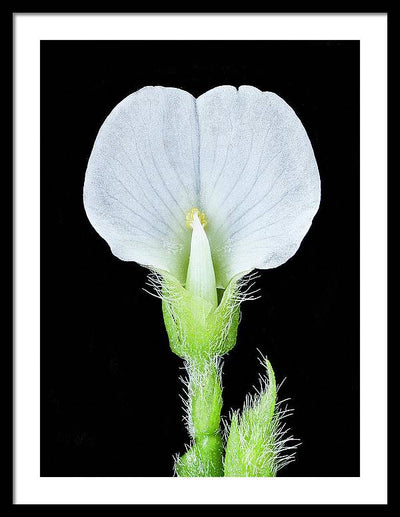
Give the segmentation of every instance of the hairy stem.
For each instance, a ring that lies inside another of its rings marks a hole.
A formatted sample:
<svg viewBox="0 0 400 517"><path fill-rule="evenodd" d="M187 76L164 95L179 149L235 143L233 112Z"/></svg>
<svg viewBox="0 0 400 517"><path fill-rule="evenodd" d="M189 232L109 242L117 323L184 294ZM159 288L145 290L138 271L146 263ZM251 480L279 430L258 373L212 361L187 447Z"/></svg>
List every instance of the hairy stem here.
<svg viewBox="0 0 400 517"><path fill-rule="evenodd" d="M221 370L218 358L213 358L208 360L185 363L188 373L187 388L188 399L186 420L188 428L192 441L190 449L176 462L175 469L178 476L193 477L214 477L223 476L223 465L222 460L223 444L220 432L220 416L222 405Z"/></svg>

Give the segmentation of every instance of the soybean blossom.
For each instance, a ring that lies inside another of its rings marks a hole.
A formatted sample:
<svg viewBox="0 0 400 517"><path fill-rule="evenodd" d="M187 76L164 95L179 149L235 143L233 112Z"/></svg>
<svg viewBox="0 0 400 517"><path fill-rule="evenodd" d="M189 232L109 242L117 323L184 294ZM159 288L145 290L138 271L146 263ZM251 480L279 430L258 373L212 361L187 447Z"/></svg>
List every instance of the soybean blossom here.
<svg viewBox="0 0 400 517"><path fill-rule="evenodd" d="M119 259L138 262L152 271L151 281L162 301L164 319L172 351L184 359L188 374L187 385L186 420L192 442L184 455L176 458L175 473L182 476L274 476L278 469L293 458L285 431L280 419L285 412L277 405L275 377L270 362L263 360L267 375L257 396L248 398L241 415L233 413L230 426L225 423L225 436L220 426L222 399L220 358L235 345L241 301L246 297L245 285L252 270L274 268L284 263L296 253L318 209L320 200L320 179L312 147L305 130L295 113L278 95L248 86L220 86L196 98L179 88L145 87L120 102L106 119L98 134L87 168L84 190L84 204L89 220Z"/></svg>

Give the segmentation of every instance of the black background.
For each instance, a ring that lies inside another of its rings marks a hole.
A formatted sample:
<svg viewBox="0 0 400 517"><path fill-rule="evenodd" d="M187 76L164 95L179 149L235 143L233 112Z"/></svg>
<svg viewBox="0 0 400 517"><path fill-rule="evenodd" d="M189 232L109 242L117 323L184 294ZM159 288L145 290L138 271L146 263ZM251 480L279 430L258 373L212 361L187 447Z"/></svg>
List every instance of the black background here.
<svg viewBox="0 0 400 517"><path fill-rule="evenodd" d="M296 461L280 472L281 476L359 476L359 42L189 41L125 41L117 42L45 41L41 50L42 183L41 246L42 267L41 419L41 476L172 476L173 454L183 451L188 437L182 421L180 374L183 362L170 351L163 325L159 300L144 293L147 271L138 265L118 260L88 222L82 204L82 190L86 165L98 130L111 109L126 96L147 84L180 87L197 96L220 84L247 84L277 93L297 112L311 139L321 175L322 195L321 207L297 254L281 267L261 272L256 284L261 290L261 299L243 304L237 346L224 360L224 414L241 407L247 392L257 383L259 368L257 349L269 356L279 382L286 378L280 392L281 398L291 397L290 406L296 410L288 422L301 443Z"/></svg>

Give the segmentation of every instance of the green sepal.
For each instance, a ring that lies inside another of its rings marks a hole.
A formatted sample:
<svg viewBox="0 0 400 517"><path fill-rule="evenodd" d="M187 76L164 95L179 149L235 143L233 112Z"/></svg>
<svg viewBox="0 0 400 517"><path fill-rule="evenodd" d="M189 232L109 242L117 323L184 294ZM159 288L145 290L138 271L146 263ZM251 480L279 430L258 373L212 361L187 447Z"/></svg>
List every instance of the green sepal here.
<svg viewBox="0 0 400 517"><path fill-rule="evenodd" d="M183 359L194 361L201 361L216 356L222 356L235 346L240 314L240 309L238 299L238 281L243 275L233 278L225 290L219 304L216 309L206 300L197 296L185 289L177 279L170 274L162 273L162 307L165 324L169 339L170 346L173 352Z"/></svg>

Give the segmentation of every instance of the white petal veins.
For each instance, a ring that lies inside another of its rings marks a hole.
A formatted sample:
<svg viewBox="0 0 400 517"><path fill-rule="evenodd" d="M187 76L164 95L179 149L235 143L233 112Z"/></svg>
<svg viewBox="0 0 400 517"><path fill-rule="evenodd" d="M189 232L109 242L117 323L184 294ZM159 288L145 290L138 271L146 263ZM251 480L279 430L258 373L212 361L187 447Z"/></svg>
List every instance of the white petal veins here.
<svg viewBox="0 0 400 517"><path fill-rule="evenodd" d="M89 219L96 230L109 244L114 254L122 260L133 261L169 271L184 283L186 273L191 234L185 227L185 215L189 209L196 205L198 194L199 164L199 140L195 100L188 92L174 88L146 87L126 98L115 107L102 126L96 139L87 169L84 190L84 204Z"/></svg>
<svg viewBox="0 0 400 517"><path fill-rule="evenodd" d="M196 207L205 212L208 222L206 232L210 243L218 287L225 287L234 275L256 268L266 269L276 267L285 262L296 252L309 228L320 203L320 182L318 170L311 144L304 128L294 111L276 94L259 90L250 86L221 86L208 91L196 100L187 92L175 88L147 87L129 96L116 106L100 129L89 161L84 188L84 203L90 221L101 236L106 240L117 257L166 270L173 274L183 283L186 276L189 254L191 233L185 226L185 216L191 208Z"/></svg>
<svg viewBox="0 0 400 517"><path fill-rule="evenodd" d="M226 286L228 282L235 274L256 268L265 269L276 267L284 263L296 252L309 228L320 203L320 182L318 170L311 144L304 128L294 111L276 94L262 91L250 86L241 86L238 90L230 86L221 86L207 92L197 99L200 130L200 162L201 208L207 215L209 224L207 230L216 271L218 285Z"/></svg>

